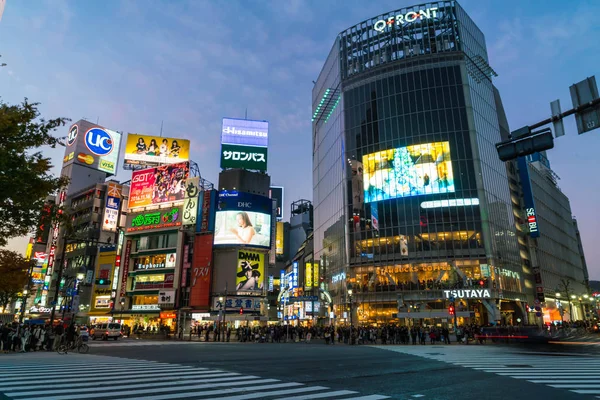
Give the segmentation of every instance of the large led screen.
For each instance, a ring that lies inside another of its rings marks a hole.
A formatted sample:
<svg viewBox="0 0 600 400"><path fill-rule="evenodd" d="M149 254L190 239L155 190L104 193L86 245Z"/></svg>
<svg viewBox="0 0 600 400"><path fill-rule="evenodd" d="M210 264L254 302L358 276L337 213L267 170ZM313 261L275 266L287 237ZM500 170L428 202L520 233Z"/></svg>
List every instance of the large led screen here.
<svg viewBox="0 0 600 400"><path fill-rule="evenodd" d="M128 207L131 209L143 207L184 200L186 181L189 175L189 162L165 165L133 172L130 189L130 193Z"/></svg>
<svg viewBox="0 0 600 400"><path fill-rule="evenodd" d="M364 203L411 196L444 193L450 193L455 191L450 151L449 142L435 142L385 150L363 156L363 169Z"/></svg>
<svg viewBox="0 0 600 400"><path fill-rule="evenodd" d="M218 205L215 217L215 230L214 245L245 246L250 247L271 248L271 227L272 201L267 197L246 193L230 191L231 192L220 192Z"/></svg>

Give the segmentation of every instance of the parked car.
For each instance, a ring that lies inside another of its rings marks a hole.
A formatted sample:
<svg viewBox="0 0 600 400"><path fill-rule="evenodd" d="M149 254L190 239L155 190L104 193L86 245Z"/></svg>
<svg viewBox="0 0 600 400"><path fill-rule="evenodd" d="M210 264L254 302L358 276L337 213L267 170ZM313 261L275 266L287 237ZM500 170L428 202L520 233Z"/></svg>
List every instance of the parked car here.
<svg viewBox="0 0 600 400"><path fill-rule="evenodd" d="M111 338L115 340L122 336L121 329L121 324L115 323L101 323L103 324L98 324L93 327L90 333L91 338L94 340L100 338L103 340L107 340Z"/></svg>

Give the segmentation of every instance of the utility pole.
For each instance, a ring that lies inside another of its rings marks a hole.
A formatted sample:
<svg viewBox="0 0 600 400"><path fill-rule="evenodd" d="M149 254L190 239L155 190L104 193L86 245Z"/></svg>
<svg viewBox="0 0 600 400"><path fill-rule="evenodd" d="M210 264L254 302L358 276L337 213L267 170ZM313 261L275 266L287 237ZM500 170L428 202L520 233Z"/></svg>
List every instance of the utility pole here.
<svg viewBox="0 0 600 400"><path fill-rule="evenodd" d="M60 283L62 279L63 271L66 266L67 261L65 256L66 250L66 246L69 239L67 237L63 237L63 242L61 254L61 261L59 267L55 284L55 288L53 302L50 319L50 327L53 327L54 318L55 318L56 305L57 305L60 288Z"/></svg>

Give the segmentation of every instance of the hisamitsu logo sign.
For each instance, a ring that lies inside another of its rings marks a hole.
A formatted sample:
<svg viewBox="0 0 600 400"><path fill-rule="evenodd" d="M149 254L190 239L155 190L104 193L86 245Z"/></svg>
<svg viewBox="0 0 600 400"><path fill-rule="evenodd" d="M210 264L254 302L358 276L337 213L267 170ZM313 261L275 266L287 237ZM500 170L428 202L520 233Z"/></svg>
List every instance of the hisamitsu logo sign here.
<svg viewBox="0 0 600 400"><path fill-rule="evenodd" d="M227 118L223 118L221 144L240 145L266 147L268 146L268 137L269 123L266 121L251 120Z"/></svg>

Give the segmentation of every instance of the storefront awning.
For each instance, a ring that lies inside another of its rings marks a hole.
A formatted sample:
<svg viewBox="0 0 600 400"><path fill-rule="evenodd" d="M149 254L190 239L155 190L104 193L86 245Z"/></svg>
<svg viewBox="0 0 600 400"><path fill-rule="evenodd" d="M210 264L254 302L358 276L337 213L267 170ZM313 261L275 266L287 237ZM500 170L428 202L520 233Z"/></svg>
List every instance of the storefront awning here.
<svg viewBox="0 0 600 400"><path fill-rule="evenodd" d="M449 315L447 309L442 311L433 311L411 312L399 312L397 315L398 318L443 318L450 319L454 317ZM456 314L457 317L463 317L468 318L473 317L473 313L468 311L457 311Z"/></svg>

